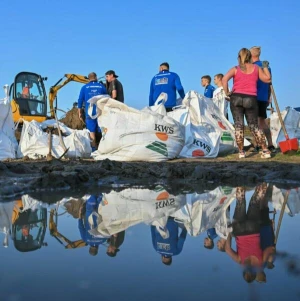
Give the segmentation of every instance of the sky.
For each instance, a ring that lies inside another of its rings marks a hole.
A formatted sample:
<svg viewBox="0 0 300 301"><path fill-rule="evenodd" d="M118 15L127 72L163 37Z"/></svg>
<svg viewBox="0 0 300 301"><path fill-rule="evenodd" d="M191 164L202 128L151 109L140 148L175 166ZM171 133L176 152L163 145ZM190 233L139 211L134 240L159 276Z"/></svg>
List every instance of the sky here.
<svg viewBox="0 0 300 301"><path fill-rule="evenodd" d="M148 105L149 88L152 77L157 73L160 63L167 61L170 65L170 70L176 72L180 77L185 91L195 90L203 94L203 89L200 85L200 77L207 74L212 77L218 73L225 73L237 63L237 53L242 47L262 46L261 60L269 60L273 75L273 84L281 110L287 106L300 107L299 98L296 90L299 85L298 71L300 67L299 55L300 51L300 2L296 0L280 0L268 1L262 0L254 2L233 0L206 2L198 0L175 1L165 0L140 1L136 0L121 1L117 0L111 1L45 0L41 1L1 0L0 32L2 37L0 52L0 84L11 84L16 74L22 71L34 72L49 77L45 83L47 91L66 73L73 73L85 75L94 70L100 78L109 69L115 70L124 87L125 103L132 107L140 109ZM58 92L58 108L66 110L72 107L73 102L77 101L81 85L77 83L70 83ZM4 94L0 92L1 99Z"/></svg>

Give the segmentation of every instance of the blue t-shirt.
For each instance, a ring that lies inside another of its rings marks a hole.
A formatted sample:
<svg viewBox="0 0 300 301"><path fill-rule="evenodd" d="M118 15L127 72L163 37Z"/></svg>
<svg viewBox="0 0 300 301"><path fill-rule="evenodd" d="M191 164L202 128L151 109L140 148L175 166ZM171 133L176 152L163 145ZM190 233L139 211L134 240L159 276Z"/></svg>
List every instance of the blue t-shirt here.
<svg viewBox="0 0 300 301"><path fill-rule="evenodd" d="M92 81L85 85L81 88L78 100L78 107L80 110L83 106L84 103L85 107L85 113L87 117L89 117L88 112L89 103L88 105L87 101L91 98L98 95L103 95L107 94L107 91L104 85L96 81ZM96 113L96 105L93 105L93 115L97 114Z"/></svg>
<svg viewBox="0 0 300 301"><path fill-rule="evenodd" d="M171 108L175 106L176 106L176 92L177 90L179 94L182 99L185 97L184 89L183 88L179 77L176 73L168 71L169 70L163 70L153 77L150 86L149 102L149 106L152 106L162 92L166 93L168 96L167 102L165 103L165 107L167 108Z"/></svg>
<svg viewBox="0 0 300 301"><path fill-rule="evenodd" d="M84 218L80 219L79 218L78 225L82 240L84 241L91 246L97 246L106 242L108 238L100 237L96 237L89 233L89 230L91 230L91 227L88 221L88 217L92 214L93 210L97 212L99 204L101 203L102 199L102 194L98 196L98 197L94 195L91 195L89 199L87 200L85 204L86 208L86 212ZM97 227L96 220L95 216L93 216L93 224L94 222L93 228Z"/></svg>
<svg viewBox="0 0 300 301"><path fill-rule="evenodd" d="M182 229L182 231L180 235L179 234L179 227L178 223L173 220L175 219L168 219L166 226L169 232L169 237L166 239L163 238L157 230L155 226L151 226L152 242L154 249L160 254L166 256L172 256L180 254L183 248L184 243L186 238L187 232L186 228Z"/></svg>
<svg viewBox="0 0 300 301"><path fill-rule="evenodd" d="M260 80L258 80L257 85L257 100L260 101L268 101L269 99L269 91L270 85L269 83L265 83ZM260 67L262 67L262 63L261 61L257 61L253 63L257 65ZM269 68L268 68L270 73L271 73L271 69Z"/></svg>
<svg viewBox="0 0 300 301"><path fill-rule="evenodd" d="M212 85L207 85L205 88L204 92L204 96L208 98L213 98L213 93L215 89Z"/></svg>

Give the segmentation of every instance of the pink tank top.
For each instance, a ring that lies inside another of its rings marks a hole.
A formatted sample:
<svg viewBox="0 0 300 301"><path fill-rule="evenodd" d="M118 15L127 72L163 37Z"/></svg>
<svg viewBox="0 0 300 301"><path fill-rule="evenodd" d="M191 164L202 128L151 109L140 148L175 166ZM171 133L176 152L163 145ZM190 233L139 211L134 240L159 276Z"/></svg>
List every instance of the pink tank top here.
<svg viewBox="0 0 300 301"><path fill-rule="evenodd" d="M233 87L233 93L238 93L250 95L257 96L257 82L259 78L258 71L258 66L254 64L254 69L252 73L248 74L243 73L238 65L237 67L237 71L233 79L234 82Z"/></svg>
<svg viewBox="0 0 300 301"><path fill-rule="evenodd" d="M238 236L236 238L237 249L237 252L241 259L241 263L244 264L246 258L250 256L254 256L258 259L259 263L259 265L262 265L263 259L263 252L261 248L260 247L260 234L254 234L250 235Z"/></svg>

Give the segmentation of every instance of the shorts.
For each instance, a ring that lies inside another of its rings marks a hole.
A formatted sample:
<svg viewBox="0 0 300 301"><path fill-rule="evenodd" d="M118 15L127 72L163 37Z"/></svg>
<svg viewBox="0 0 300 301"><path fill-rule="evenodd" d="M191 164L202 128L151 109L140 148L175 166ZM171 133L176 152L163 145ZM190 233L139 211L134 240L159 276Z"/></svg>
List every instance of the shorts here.
<svg viewBox="0 0 300 301"><path fill-rule="evenodd" d="M97 119L92 119L88 116L87 116L85 121L87 129L91 132L93 133L100 132L101 132L101 130L98 125Z"/></svg>
<svg viewBox="0 0 300 301"><path fill-rule="evenodd" d="M269 105L268 101L257 101L258 107L258 117L262 118L267 119L267 108Z"/></svg>

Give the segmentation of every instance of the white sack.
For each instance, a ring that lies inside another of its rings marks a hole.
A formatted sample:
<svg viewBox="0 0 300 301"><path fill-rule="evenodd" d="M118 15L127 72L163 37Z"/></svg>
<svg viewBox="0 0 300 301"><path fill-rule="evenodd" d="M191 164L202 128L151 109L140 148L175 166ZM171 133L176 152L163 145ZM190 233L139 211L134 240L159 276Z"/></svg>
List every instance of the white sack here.
<svg viewBox="0 0 300 301"><path fill-rule="evenodd" d="M293 138L297 138L300 143L300 112L297 111L290 107L288 107L280 113L282 114L281 115L290 139ZM272 136L272 140L273 144L275 147L279 147L279 142L284 141L286 140L278 116L278 114L279 113L275 112L270 115L270 128Z"/></svg>
<svg viewBox="0 0 300 301"><path fill-rule="evenodd" d="M18 151L18 157L21 158L27 156L32 159L37 159L42 157L46 157L49 152L49 133L42 131L45 127L44 123L39 123L35 121L28 122L24 120L23 125ZM88 130L73 130L68 128L64 131L72 133L68 136L63 138L66 147L70 149L68 151L65 156L71 158L78 157L90 157L91 151L89 132ZM59 158L63 155L64 151L63 147L60 145L60 141L58 135L52 135L52 154L55 158Z"/></svg>
<svg viewBox="0 0 300 301"><path fill-rule="evenodd" d="M16 140L14 128L14 124L12 114L11 104L9 100L9 86L5 84L4 88L5 94L5 98L0 99L0 160L11 159L16 158L16 153L18 145Z"/></svg>
<svg viewBox="0 0 300 301"><path fill-rule="evenodd" d="M217 234L223 238L225 238L231 230L227 228L228 216L227 207L235 200L236 196L235 189L223 189L219 187L214 190L206 193L200 194L194 193L187 196L187 204L174 214L172 215L177 222L183 223L188 232L192 236L197 236L211 228L216 228Z"/></svg>
<svg viewBox="0 0 300 301"><path fill-rule="evenodd" d="M165 189L159 186L155 190L143 189L126 189L120 192L113 191L107 194L104 194L98 210L98 223L97 227L92 234L99 235L111 235L127 229L129 227L143 222L148 225L155 225L162 235L168 236L167 230L164 228L170 215L184 206L186 200L185 195L181 195L175 196L168 193ZM166 231L166 233L161 232Z"/></svg>
<svg viewBox="0 0 300 301"><path fill-rule="evenodd" d="M186 94L181 106L177 107L171 112L167 113L167 115L173 118L185 126L185 145L180 154L180 157L191 158L199 157L212 158L222 155L235 152L236 147L234 135L234 130L231 124L220 111L211 99L206 98L194 91L191 91Z"/></svg>
<svg viewBox="0 0 300 301"><path fill-rule="evenodd" d="M90 116L93 118L98 118L98 124L102 131L102 138L97 151L92 153L95 160L101 160L107 158L119 161L163 161L177 157L183 147L184 141L184 127L172 118L159 114L152 110L140 111L130 107L122 103L105 96L95 96L89 100L89 104L97 104L97 112L96 116Z"/></svg>

